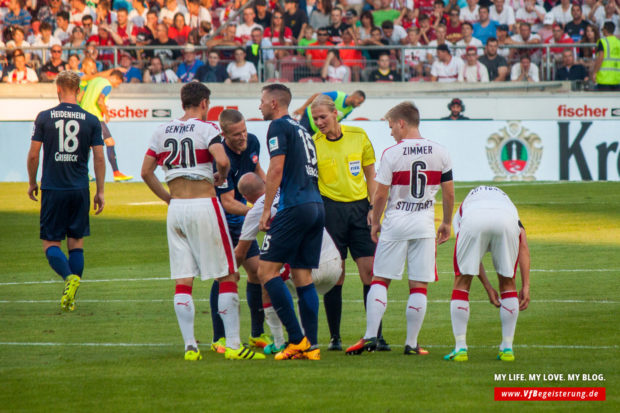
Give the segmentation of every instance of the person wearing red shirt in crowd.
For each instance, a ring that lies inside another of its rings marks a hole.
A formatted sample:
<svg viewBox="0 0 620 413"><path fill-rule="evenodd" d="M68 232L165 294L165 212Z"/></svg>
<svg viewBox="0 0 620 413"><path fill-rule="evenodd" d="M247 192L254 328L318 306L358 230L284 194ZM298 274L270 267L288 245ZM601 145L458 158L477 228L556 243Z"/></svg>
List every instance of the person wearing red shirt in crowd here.
<svg viewBox="0 0 620 413"><path fill-rule="evenodd" d="M105 24L110 25L116 21L116 14L111 11L110 0L100 0L96 8L96 16L95 23L98 27L101 24Z"/></svg>
<svg viewBox="0 0 620 413"><path fill-rule="evenodd" d="M431 15L433 13L434 9L435 0L414 0L415 8L420 11L418 12L421 14Z"/></svg>
<svg viewBox="0 0 620 413"><path fill-rule="evenodd" d="M91 8L87 6L85 0L71 0L70 3L71 7L70 14L70 23L76 26L81 26L82 22L82 18L84 15L88 15L95 16L95 11Z"/></svg>
<svg viewBox="0 0 620 413"><path fill-rule="evenodd" d="M553 37L544 43L551 44L573 44L574 42L572 38L566 33L564 31L560 25L556 23L553 26ZM574 49L570 48L557 47L553 47L549 49L553 56L558 60L561 58L563 50L570 50L574 52ZM543 49L543 54L546 54L546 49Z"/></svg>
<svg viewBox="0 0 620 413"><path fill-rule="evenodd" d="M279 11L274 11L271 21L271 26L266 28L264 32L263 37L270 39L273 46L277 46L292 45L293 41L293 34L290 28L284 26L283 17L283 13ZM275 50L276 60L288 55L290 51L284 50Z"/></svg>
<svg viewBox="0 0 620 413"><path fill-rule="evenodd" d="M445 12L444 8L444 4L442 0L435 0L433 4L433 9L430 15L431 24L435 29L440 24L448 25L448 16Z"/></svg>
<svg viewBox="0 0 620 413"><path fill-rule="evenodd" d="M100 47L103 46L113 46L116 44L111 35L111 27L104 23L101 23L99 26L98 35L91 36L88 40L88 44L93 44ZM102 48L98 49L99 55L98 60L102 62L107 69L112 66L114 62L114 49L107 49Z"/></svg>
<svg viewBox="0 0 620 413"><path fill-rule="evenodd" d="M446 26L447 35L446 37L448 41L455 44L463 38L461 22L459 18L459 11L455 9L452 9L449 14L449 22Z"/></svg>
<svg viewBox="0 0 620 413"><path fill-rule="evenodd" d="M427 45L431 41L435 39L435 33L433 28L431 25L430 19L427 15L423 14L418 17L418 22L420 30L420 44Z"/></svg>
<svg viewBox="0 0 620 413"><path fill-rule="evenodd" d="M325 46L325 49L308 49L305 54L306 58L306 65L295 69L294 72L294 77L295 81L308 76L319 76L326 59L330 47L335 45L327 39L329 39L329 34L328 29L324 27L317 30L317 40L314 42L309 44L308 46Z"/></svg>
<svg viewBox="0 0 620 413"><path fill-rule="evenodd" d="M342 63L350 69L351 73L352 81L356 82L360 81L360 72L363 67L363 57L361 51L358 49L340 49L339 52ZM355 38L355 33L352 27L342 33L342 42L337 45L340 46L355 46L358 44Z"/></svg>
<svg viewBox="0 0 620 413"><path fill-rule="evenodd" d="M185 21L185 17L182 12L177 12L173 18L173 23L168 29L168 37L175 40L179 45L186 45L188 36L191 30L190 26L187 25Z"/></svg>
<svg viewBox="0 0 620 413"><path fill-rule="evenodd" d="M127 45L135 43L135 37L132 35L134 27L133 23L130 22L128 16L128 9L122 7L117 10L117 22L112 24L110 34L117 45Z"/></svg>

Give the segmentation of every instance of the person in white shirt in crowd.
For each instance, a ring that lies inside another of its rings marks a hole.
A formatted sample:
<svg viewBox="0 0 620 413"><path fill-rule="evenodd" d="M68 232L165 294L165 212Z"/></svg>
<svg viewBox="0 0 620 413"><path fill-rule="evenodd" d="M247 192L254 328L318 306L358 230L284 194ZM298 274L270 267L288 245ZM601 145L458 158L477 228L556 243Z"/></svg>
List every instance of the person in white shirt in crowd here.
<svg viewBox="0 0 620 413"><path fill-rule="evenodd" d="M342 63L338 50L333 50L328 52L325 62L321 70L321 77L324 81L332 83L350 83L351 75L349 68Z"/></svg>
<svg viewBox="0 0 620 413"><path fill-rule="evenodd" d="M608 21L613 23L615 28L614 35L620 37L620 5L618 5L613 1L609 0L605 6L605 12L604 19L598 23L597 23L600 29L602 35L603 24Z"/></svg>
<svg viewBox="0 0 620 413"><path fill-rule="evenodd" d="M540 28L542 28L543 24L546 14L546 10L541 6L536 4L535 0L525 0L524 7L517 10L516 15L516 19L518 23L524 22L528 22L531 26L532 32L537 33Z"/></svg>
<svg viewBox="0 0 620 413"><path fill-rule="evenodd" d="M13 54L14 64L15 68L7 73L7 75L3 78L3 82L16 84L37 83L39 82L38 76L34 70L26 66L26 58L24 53L21 49L17 49Z"/></svg>
<svg viewBox="0 0 620 413"><path fill-rule="evenodd" d="M540 36L532 33L530 23L524 22L519 24L519 33L511 36L512 41L516 44L540 44L541 40ZM513 58L520 53L525 53L529 54L531 58L537 61L540 61L541 55L541 50L538 48L532 48L525 50L521 50L514 48L510 50Z"/></svg>
<svg viewBox="0 0 620 413"><path fill-rule="evenodd" d="M573 19L571 12L572 5L570 0L561 0L560 4L559 4L552 8L551 13L553 14L555 22L563 26L564 26Z"/></svg>
<svg viewBox="0 0 620 413"><path fill-rule="evenodd" d="M25 40L25 33L24 29L20 26L11 26L10 29L12 37L12 40L9 40L6 44L7 49L21 49L23 52L23 48L28 48L32 45ZM31 62L31 57L32 57L30 52L24 52L25 58L27 63Z"/></svg>
<svg viewBox="0 0 620 413"><path fill-rule="evenodd" d="M459 19L462 22L468 22L472 24L479 21L478 4L478 0L467 0L467 7L465 7L460 10Z"/></svg>
<svg viewBox="0 0 620 413"><path fill-rule="evenodd" d="M463 60L457 57L452 57L450 50L447 45L443 44L437 46L437 60L434 61L431 68L431 80L434 82L456 82L464 64Z"/></svg>
<svg viewBox="0 0 620 413"><path fill-rule="evenodd" d="M60 40L63 44L68 42L73 29L75 26L69 22L70 17L69 12L61 11L57 13L56 19L57 27L54 33L54 37Z"/></svg>
<svg viewBox="0 0 620 413"><path fill-rule="evenodd" d="M501 24L507 25L511 31L514 30L514 26L516 22L514 8L505 6L506 0L495 0L494 4L490 6L489 12L491 20L495 20Z"/></svg>
<svg viewBox="0 0 620 413"><path fill-rule="evenodd" d="M584 0L582 5L583 15L587 21L599 25L605 18L605 6L601 0Z"/></svg>
<svg viewBox="0 0 620 413"><path fill-rule="evenodd" d="M37 38L33 44L33 46L38 47L45 47L50 48L54 45L61 45L61 41L52 35L52 26L47 22L42 22L40 26L40 34ZM43 60L43 53L45 53L45 59L46 61L50 59L50 54L49 50L38 49L34 51L34 55L38 57L41 60Z"/></svg>
<svg viewBox="0 0 620 413"><path fill-rule="evenodd" d="M458 82L489 82L489 75L486 66L478 61L478 53L475 47L470 46L466 48L465 59L465 64L460 71L458 75Z"/></svg>
<svg viewBox="0 0 620 413"><path fill-rule="evenodd" d="M457 47L462 46L456 49L455 56L460 58L464 58L466 48L471 46L475 47L479 54L482 55L484 46L481 40L473 37L473 27L471 23L463 22L461 30L462 30L463 38L455 44Z"/></svg>
<svg viewBox="0 0 620 413"><path fill-rule="evenodd" d="M188 13L187 9L183 6L178 4L177 0L166 0L165 7L160 10L159 15L159 20L166 24L169 28L173 23L174 15L179 12L183 14L187 23L188 17Z"/></svg>
<svg viewBox="0 0 620 413"><path fill-rule="evenodd" d="M253 8L249 7L245 9L244 8L242 17L244 22L237 26L235 36L242 39L245 44L251 39L251 34L253 29L258 28L262 30L262 26L254 22L254 19L256 15Z"/></svg>
<svg viewBox="0 0 620 413"><path fill-rule="evenodd" d="M407 33L403 27L399 25L395 25L392 21L386 19L381 26L384 38L387 39L390 45L398 45L405 44L407 40Z"/></svg>
<svg viewBox="0 0 620 413"><path fill-rule="evenodd" d="M427 62L426 51L423 49L406 48L401 50L404 56L405 65L410 68L410 77L423 76L425 72L424 67ZM419 28L412 26L407 30L408 36L408 41L407 45L412 46L422 46L419 42Z"/></svg>
<svg viewBox="0 0 620 413"><path fill-rule="evenodd" d="M188 0L187 3L189 21L186 23L193 29L197 29L204 22L212 23L212 18L210 12L204 7L200 4L200 0Z"/></svg>
<svg viewBox="0 0 620 413"><path fill-rule="evenodd" d="M234 82L246 82L244 83L253 82L251 83L258 82L257 72L255 66L250 62L245 59L246 55L245 50L241 47L237 47L234 52L234 57L235 61L228 64L227 68L227 72L231 81Z"/></svg>
<svg viewBox="0 0 620 413"><path fill-rule="evenodd" d="M69 4L71 5L70 16L70 22L75 26L80 26L82 23L82 17L85 15L90 15L94 17L96 15L95 11L91 7L87 6L85 0L70 0Z"/></svg>
<svg viewBox="0 0 620 413"><path fill-rule="evenodd" d="M540 81L539 76L539 69L536 64L532 63L530 57L526 52L520 56L520 61L514 64L511 69L511 81L517 81L538 82Z"/></svg>
<svg viewBox="0 0 620 413"><path fill-rule="evenodd" d="M435 34L436 38L428 43L429 48L426 52L426 59L429 65L435 61L437 56L436 51L438 45L444 44L450 48L450 49L454 49L454 44L447 40L447 29L445 25L439 24L435 30Z"/></svg>
<svg viewBox="0 0 620 413"><path fill-rule="evenodd" d="M175 73L170 69L163 69L163 65L161 60L159 56L155 56L150 59L150 63L149 67L145 70L143 78L143 83L178 83L179 79Z"/></svg>
<svg viewBox="0 0 620 413"><path fill-rule="evenodd" d="M145 5L144 0L132 0L132 5L133 9L129 13L128 18L131 23L136 27L141 28L146 24L146 20L148 11L148 9Z"/></svg>

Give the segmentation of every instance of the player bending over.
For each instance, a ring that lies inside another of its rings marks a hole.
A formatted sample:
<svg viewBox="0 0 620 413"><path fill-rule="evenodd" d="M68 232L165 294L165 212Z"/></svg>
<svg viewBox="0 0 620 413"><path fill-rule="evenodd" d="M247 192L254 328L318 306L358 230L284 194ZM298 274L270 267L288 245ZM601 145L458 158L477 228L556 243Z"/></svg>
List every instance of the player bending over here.
<svg viewBox="0 0 620 413"><path fill-rule="evenodd" d="M37 201L38 190L37 177L40 149L44 148L41 189L40 237L43 241L43 249L50 265L65 281L61 302L61 310L73 311L75 307L75 298L84 268L83 237L90 235L89 222L89 189L88 166L89 153L92 147L96 180L96 193L93 200L95 214L101 213L104 207L104 193L105 161L101 136L101 126L97 118L81 108L77 103L80 79L76 72L64 71L57 76L56 86L60 104L53 108L39 113L35 121L27 164L29 179L28 195L32 200ZM68 259L61 249L61 241L67 237Z"/></svg>
<svg viewBox="0 0 620 413"><path fill-rule="evenodd" d="M478 275L486 290L492 303L500 309L500 317L502 328L502 340L497 358L503 361L514 361L513 340L519 311L527 309L530 300L529 287L530 257L525 230L520 222L517 209L508 196L500 188L489 186L480 186L471 190L461 205L454 219L454 226L457 237L454 255L455 281L450 308L453 331L456 343L453 351L443 358L447 361L468 361L468 350L466 342L466 334L469 317L469 291L473 277ZM500 293L500 300L486 277L481 260L489 250L498 276ZM521 271L522 289L518 295L515 280L517 262Z"/></svg>
<svg viewBox="0 0 620 413"><path fill-rule="evenodd" d="M152 191L169 205L167 219L167 232L170 260L171 276L175 281L174 307L185 345L185 360L198 360L202 358L194 334L194 324L195 310L192 295L193 278L199 276L203 279L217 279L220 284L218 299L219 313L224 325L226 342L225 357L229 359L265 359L264 355L256 353L241 344L239 333L239 300L237 290L237 267L233 255L231 238L224 220L224 212L216 196L214 185L221 185L226 177L230 166L216 126L206 121L209 105L210 90L201 83L193 82L183 86L181 90L182 106L185 112L183 117L159 126L153 135L142 165L142 178ZM163 169L170 193L153 173L159 164ZM213 160L218 171L213 173Z"/></svg>

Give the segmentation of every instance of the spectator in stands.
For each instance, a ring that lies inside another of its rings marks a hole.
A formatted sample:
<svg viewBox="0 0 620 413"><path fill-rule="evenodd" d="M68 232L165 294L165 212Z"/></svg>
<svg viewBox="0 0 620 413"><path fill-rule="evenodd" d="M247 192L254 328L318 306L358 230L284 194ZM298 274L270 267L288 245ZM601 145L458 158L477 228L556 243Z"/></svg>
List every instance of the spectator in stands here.
<svg viewBox="0 0 620 413"><path fill-rule="evenodd" d="M83 28L84 32L84 38L87 39L94 35L98 34L98 30L97 28L94 24L94 20L92 16L90 15L86 15L82 17L82 22L81 27Z"/></svg>
<svg viewBox="0 0 620 413"><path fill-rule="evenodd" d="M349 68L342 63L338 50L330 50L326 58L321 73L321 77L325 82L336 83L348 83L351 79L351 74Z"/></svg>
<svg viewBox="0 0 620 413"><path fill-rule="evenodd" d="M258 82L257 72L255 67L252 63L245 60L246 53L242 46L234 50L234 57L235 61L229 63L226 70L231 81L234 82L253 83Z"/></svg>
<svg viewBox="0 0 620 413"><path fill-rule="evenodd" d="M414 7L418 9L420 15L421 14L425 14L429 16L431 15L433 10L434 4L434 0L419 0L415 1L409 1L404 4L409 4L410 8L413 9ZM394 7L398 7L398 6L396 2L394 2Z"/></svg>
<svg viewBox="0 0 620 413"><path fill-rule="evenodd" d="M483 45L486 45L487 39L490 37L495 37L496 29L499 24L498 22L490 19L489 10L488 6L484 5L479 6L479 15L480 21L473 24L473 37L479 39Z"/></svg>
<svg viewBox="0 0 620 413"><path fill-rule="evenodd" d="M174 24L174 17L177 13L181 13L185 18L188 14L187 9L182 5L178 4L177 0L166 0L164 8L160 10L159 15L159 20L164 23L169 27Z"/></svg>
<svg viewBox="0 0 620 413"><path fill-rule="evenodd" d="M514 44L541 44L541 39L539 35L531 33L531 26L528 22L523 22L519 24L519 33L512 36L511 38ZM530 57L538 61L540 60L541 53L540 49L536 48L530 48L522 53L528 53ZM520 53L519 49L514 48L511 53L514 56Z"/></svg>
<svg viewBox="0 0 620 413"><path fill-rule="evenodd" d="M305 66L302 66L294 69L294 78L296 81L304 77L319 76L330 48L330 47L335 45L327 39L329 39L329 33L326 27L317 30L317 40L314 42L309 44L309 46L323 46L326 48L318 49L308 49L305 54L306 58Z"/></svg>
<svg viewBox="0 0 620 413"><path fill-rule="evenodd" d="M514 9L511 7L505 7L505 0L495 0L493 4L489 9L489 13L491 20L497 21L499 24L503 24L508 26L511 31L513 30L516 22Z"/></svg>
<svg viewBox="0 0 620 413"><path fill-rule="evenodd" d="M2 79L6 83L21 84L32 83L38 83L39 80L35 71L26 65L26 58L24 53L21 49L17 49L13 55L13 60L14 68L8 72L6 76Z"/></svg>
<svg viewBox="0 0 620 413"><path fill-rule="evenodd" d="M520 81L535 82L539 82L539 70L536 64L531 62L531 58L528 53L523 53L520 58L520 61L514 64L511 69L511 81Z"/></svg>
<svg viewBox="0 0 620 413"><path fill-rule="evenodd" d="M271 26L272 20L272 14L267 8L267 4L266 0L255 0L255 10L256 16L254 21L262 26L265 30Z"/></svg>
<svg viewBox="0 0 620 413"><path fill-rule="evenodd" d="M84 63L88 58L92 61L95 66L94 72L99 72L103 71L104 67L102 62L99 58L99 52L97 48L96 48L94 44L87 44L85 52L84 51L85 56L82 62L82 70L84 73Z"/></svg>
<svg viewBox="0 0 620 413"><path fill-rule="evenodd" d="M115 52L113 48L101 48L104 46L113 46L116 44L111 35L112 30L110 26L104 23L100 23L99 26L97 35L92 36L88 39L88 43L99 47L98 51L99 59L103 63L106 68L110 68L114 62L114 54Z"/></svg>
<svg viewBox="0 0 620 413"><path fill-rule="evenodd" d="M472 46L466 47L465 59L465 63L460 71L458 75L458 82L480 82L484 83L489 82L489 75L485 65L484 65L478 61L478 52L476 48Z"/></svg>
<svg viewBox="0 0 620 413"><path fill-rule="evenodd" d="M57 76L60 72L66 70L66 63L62 59L62 47L58 44L51 47L51 56L50 60L43 65L40 70L41 78L41 82L53 82Z"/></svg>
<svg viewBox="0 0 620 413"><path fill-rule="evenodd" d="M95 25L99 26L102 24L106 25L110 25L116 22L116 13L111 10L110 1L108 0L100 0L96 7Z"/></svg>
<svg viewBox="0 0 620 413"><path fill-rule="evenodd" d="M202 23L207 22L210 26L212 23L212 17L209 11L206 7L204 7L200 4L200 0L187 0L187 6L188 12L187 19L187 23L192 30L199 29ZM250 8L249 10L254 10Z"/></svg>
<svg viewBox="0 0 620 413"><path fill-rule="evenodd" d="M129 14L127 8L122 7L117 10L117 21L110 26L110 34L112 38L117 45L127 45L135 43L135 35L131 35L134 33L134 28L133 23L129 20L128 16Z"/></svg>
<svg viewBox="0 0 620 413"><path fill-rule="evenodd" d="M157 56L160 58L162 65L168 66L180 56L180 49L170 49L169 46L178 46L178 44L175 40L168 38L168 29L165 23L159 23L156 27L156 37L151 43L152 46L162 46L156 49L151 49L146 52L147 56Z"/></svg>
<svg viewBox="0 0 620 413"><path fill-rule="evenodd" d="M508 35L509 29L507 25L501 25L497 27L496 35L498 43L498 54L506 58L508 58L510 54L512 49L509 49L503 46L515 44L514 42Z"/></svg>
<svg viewBox="0 0 620 413"><path fill-rule="evenodd" d="M276 10L273 14L271 21L271 26L267 27L264 32L264 37L269 38L273 46L288 46L293 44L293 35L291 29L287 27L283 24L283 13ZM276 50L275 54L277 59L281 59L289 54L289 51L285 50Z"/></svg>
<svg viewBox="0 0 620 413"><path fill-rule="evenodd" d="M316 7L309 16L309 25L315 28L327 27L330 23L331 14L333 7L332 0L316 0ZM368 14L372 15L368 10Z"/></svg>
<svg viewBox="0 0 620 413"><path fill-rule="evenodd" d="M316 38L314 30L312 26L308 25L306 25L304 29L303 33L300 39L298 39L298 45L303 47L308 45L316 40ZM305 49L301 48L299 48L298 50L297 48L297 53L302 56L305 55Z"/></svg>
<svg viewBox="0 0 620 413"><path fill-rule="evenodd" d="M452 9L449 13L448 25L446 25L446 38L450 43L454 44L461 40L463 36L462 33L462 26L459 17L459 11L456 9Z"/></svg>
<svg viewBox="0 0 620 413"><path fill-rule="evenodd" d="M84 57L84 49L86 46L86 39L84 34L84 30L82 27L76 26L73 30L69 41L66 46L68 48L67 52L70 56L70 54L76 54L80 59Z"/></svg>
<svg viewBox="0 0 620 413"><path fill-rule="evenodd" d="M198 34L200 38L198 43L202 46L205 46L208 42L210 38L209 37L212 30L212 23L211 23L207 21L202 21L200 25L198 30Z"/></svg>
<svg viewBox="0 0 620 413"><path fill-rule="evenodd" d="M478 38L473 37L473 25L468 22L462 22L462 30L463 38L459 42L455 43L458 48L455 53L455 57L463 57L465 53L465 48L471 46L476 47L480 55L482 54L483 44Z"/></svg>
<svg viewBox="0 0 620 413"><path fill-rule="evenodd" d="M425 75L425 64L428 62L425 49L406 48L401 51L403 52L405 65L409 68L409 73L410 77L420 77ZM415 27L410 27L407 31L408 35L407 40L407 45L413 47L422 46L419 42L419 28Z"/></svg>
<svg viewBox="0 0 620 413"><path fill-rule="evenodd" d="M11 26L10 31L12 39L5 44L8 49L21 49L25 56L26 62L30 64L31 58L31 52L23 52L23 48L27 48L31 46L25 39L25 34L24 29L20 26Z"/></svg>
<svg viewBox="0 0 620 413"><path fill-rule="evenodd" d="M4 16L4 23L7 27L10 26L19 26L23 27L27 32L30 28L32 17L25 7L25 0L9 0L7 9L8 9L7 13Z"/></svg>
<svg viewBox="0 0 620 413"><path fill-rule="evenodd" d="M60 0L50 0L47 4L42 6L37 13L37 17L41 23L45 22L51 25L53 32L56 28L56 16L59 11L65 11L69 12L70 8Z"/></svg>
<svg viewBox="0 0 620 413"><path fill-rule="evenodd" d="M400 81L401 77L399 73L391 68L391 63L390 54L386 52L382 52L379 57L378 62L378 67L371 72L370 72L368 81L373 82L389 82Z"/></svg>
<svg viewBox="0 0 620 413"><path fill-rule="evenodd" d="M241 39L235 36L236 30L236 26L233 24L229 24L221 33L221 35L216 36L207 43L207 47L222 46L234 46L236 47L243 46ZM230 61L234 59L234 50L228 49L223 49L219 51L221 60Z"/></svg>
<svg viewBox="0 0 620 413"><path fill-rule="evenodd" d="M565 32L559 24L555 23L553 26L553 36L545 43L550 44L573 44L574 42L572 38ZM566 49L562 47L549 48L549 49L555 59L559 61L561 57L564 50L569 50L574 53L574 49L570 48ZM546 52L546 49L543 51Z"/></svg>
<svg viewBox="0 0 620 413"><path fill-rule="evenodd" d="M400 25L396 25L391 21L384 21L382 24L383 37L387 40L389 45L399 45L407 43L407 32Z"/></svg>
<svg viewBox="0 0 620 413"><path fill-rule="evenodd" d="M502 56L498 54L498 43L496 37L490 37L487 42L484 55L479 60L480 63L484 64L487 69L489 76L489 80L498 82L507 80L508 74L508 68L506 59Z"/></svg>
<svg viewBox="0 0 620 413"><path fill-rule="evenodd" d="M579 42L584 35L586 27L589 25L589 22L584 19L582 11L582 7L577 3L573 3L571 10L571 14L573 19L565 25L564 30L572 39L575 42Z"/></svg>
<svg viewBox="0 0 620 413"><path fill-rule="evenodd" d="M373 13L369 10L362 11L360 18L360 24L357 28L357 37L361 43L371 38L371 30L376 27L374 23Z"/></svg>
<svg viewBox="0 0 620 413"><path fill-rule="evenodd" d="M551 11L554 17L555 22L559 24L563 27L572 20L571 7L571 0L561 0L560 3L555 6Z"/></svg>
<svg viewBox="0 0 620 413"><path fill-rule="evenodd" d="M220 62L220 58L218 52L214 50L208 52L207 63L199 68L196 74L195 79L201 82L214 83L221 83L227 81L229 82L228 75L225 67Z"/></svg>
<svg viewBox="0 0 620 413"><path fill-rule="evenodd" d="M605 22L610 22L614 24L615 30L614 34L617 36L620 36L620 5L613 1L609 0L605 6L605 14L603 20L598 23L602 34L603 27Z"/></svg>
<svg viewBox="0 0 620 413"><path fill-rule="evenodd" d="M70 12L70 22L75 26L81 25L83 15L88 15L95 16L96 14L94 10L90 7L86 5L86 0L70 0L71 9Z"/></svg>
<svg viewBox="0 0 620 413"><path fill-rule="evenodd" d="M334 7L331 13L331 24L325 28L327 29L329 36L329 41L335 44L342 42L342 33L350 27L349 25L343 22L343 10L339 7Z"/></svg>
<svg viewBox="0 0 620 413"><path fill-rule="evenodd" d="M575 64L574 52L569 49L565 49L562 53L562 67L558 69L557 74L556 72L555 80L567 81L586 81L589 79L587 69L583 65L579 64Z"/></svg>
<svg viewBox="0 0 620 413"><path fill-rule="evenodd" d="M156 55L150 59L150 63L149 67L145 70L143 78L144 83L175 83L179 82L179 80L175 73L170 69L164 70L162 62L159 56Z"/></svg>
<svg viewBox="0 0 620 413"><path fill-rule="evenodd" d="M57 13L56 18L56 29L54 32L54 36L58 39L64 44L64 43L68 42L74 26L68 22L70 17L69 12L61 10Z"/></svg>
<svg viewBox="0 0 620 413"><path fill-rule="evenodd" d="M605 6L601 0L585 0L582 5L582 10L586 20L587 20L592 24L598 25L604 21L605 17Z"/></svg>
<svg viewBox="0 0 620 413"><path fill-rule="evenodd" d="M459 18L462 23L467 22L471 24L475 23L475 22L479 21L479 11L478 0L467 0L467 7L461 8Z"/></svg>
<svg viewBox="0 0 620 413"><path fill-rule="evenodd" d="M147 13L146 24L141 28L137 31L136 38L136 42L140 42L144 45L145 44L150 44L155 40L158 21L158 16L156 10L149 10ZM139 39L139 35L143 35L141 39Z"/></svg>
<svg viewBox="0 0 620 413"><path fill-rule="evenodd" d="M436 30L436 39L433 40L427 45L432 48L427 50L426 59L429 64L432 64L436 58L436 54L437 46L443 44L447 45L451 50L454 46L454 44L447 40L447 33L446 35L447 30L444 25L439 25Z"/></svg>
<svg viewBox="0 0 620 413"><path fill-rule="evenodd" d="M146 23L146 17L149 9L145 5L144 0L132 0L131 5L132 3L132 10L130 10L128 17L133 26L138 28L143 27Z"/></svg>
<svg viewBox="0 0 620 413"><path fill-rule="evenodd" d="M383 22L387 20L393 21L401 15L400 11L392 8L393 0L373 0L373 4L374 10L372 11L374 23L375 25L380 27ZM429 13L432 10L428 10Z"/></svg>
<svg viewBox="0 0 620 413"><path fill-rule="evenodd" d="M121 51L120 56L120 67L125 71L123 79L123 83L142 83L143 76L141 71L136 67L132 65L133 61L131 54L127 51Z"/></svg>
<svg viewBox="0 0 620 413"><path fill-rule="evenodd" d="M188 43L183 50L183 61L179 65L176 72L177 77L179 78L181 82L186 83L192 81L195 77L197 70L205 64L202 61L196 58L196 53L194 45Z"/></svg>
<svg viewBox="0 0 620 413"><path fill-rule="evenodd" d="M591 70L593 62L596 56L596 47L580 47L578 50L579 59L579 63L584 65L589 70ZM589 24L586 28L584 35L580 42L580 43L585 44L598 44L600 37L598 28L593 24Z"/></svg>
<svg viewBox="0 0 620 413"><path fill-rule="evenodd" d="M40 47L45 47L49 48L55 45L61 45L60 41L52 35L52 26L47 22L42 22L40 26L40 35L33 44L33 46ZM45 53L45 60L47 60L51 57L49 51L45 51L40 49L41 50L35 50L34 53L38 58L39 60L43 60L43 53Z"/></svg>
<svg viewBox="0 0 620 413"><path fill-rule="evenodd" d="M79 68L80 64L80 59L78 55L76 54L70 54L68 58L67 65L67 70L74 71L72 72L78 73L80 72Z"/></svg>
<svg viewBox="0 0 620 413"><path fill-rule="evenodd" d="M553 34L553 29L554 21L552 13L547 13L544 18L543 22L543 26L539 29L537 33L541 39L541 43L547 43L548 40L552 38Z"/></svg>
<svg viewBox="0 0 620 413"><path fill-rule="evenodd" d="M300 9L299 6L298 0L285 0L284 5L284 9L285 11L283 16L284 24L285 26L290 28L292 32L294 43L296 43L302 33L304 28L308 23L308 17L304 9Z"/></svg>
<svg viewBox="0 0 620 413"><path fill-rule="evenodd" d="M249 7L245 9L244 8L242 16L243 18L243 23L237 26L235 36L241 39L245 43L251 40L252 31L257 28L262 32L262 28L263 27L253 21L256 16L254 9Z"/></svg>
<svg viewBox="0 0 620 413"><path fill-rule="evenodd" d="M542 26L546 15L546 11L543 7L536 4L536 0L525 0L524 7L520 8L516 11L516 21L520 23L524 22L529 24L532 32L537 33Z"/></svg>
<svg viewBox="0 0 620 413"><path fill-rule="evenodd" d="M364 66L362 52L358 49L340 49L339 54L339 58L344 65L348 67L350 72L352 81L359 82L361 77L361 70ZM342 42L337 45L340 46L356 46L358 43L355 38L355 33L352 27L342 33Z"/></svg>
<svg viewBox="0 0 620 413"><path fill-rule="evenodd" d="M447 25L449 16L445 12L445 6L443 0L435 0L433 4L433 9L430 16L430 22L434 29L440 24Z"/></svg>
<svg viewBox="0 0 620 413"><path fill-rule="evenodd" d="M376 27L371 30L371 38L361 43L364 45L373 46L388 46L388 41L382 37L382 33L380 28ZM371 61L377 61L382 53L386 52L390 55L390 49L387 47L380 49L371 49L366 51Z"/></svg>
<svg viewBox="0 0 620 413"><path fill-rule="evenodd" d="M469 117L464 116L462 113L465 109L465 106L460 98L453 98L448 104L448 108L451 114L445 117L441 118L441 120L469 120Z"/></svg>
<svg viewBox="0 0 620 413"><path fill-rule="evenodd" d="M191 29L186 23L185 17L182 13L178 12L173 16L173 23L168 29L168 37L176 41L178 45L183 45L187 43L188 36Z"/></svg>
<svg viewBox="0 0 620 413"><path fill-rule="evenodd" d="M420 31L420 42L425 45L427 45L436 38L435 32L433 28L430 23L430 19L427 15L423 14L419 16L418 20Z"/></svg>
<svg viewBox="0 0 620 413"><path fill-rule="evenodd" d="M437 46L436 50L437 58L432 64L431 69L431 80L434 82L456 82L459 74L464 64L462 59L456 57L452 57L450 50L446 44L442 44Z"/></svg>
<svg viewBox="0 0 620 413"><path fill-rule="evenodd" d="M620 40L614 34L615 26L613 22L607 21L603 25L602 36L597 45L597 50L596 59L593 66L592 73L592 77L596 82L596 89L602 91L616 91L620 90L620 73L618 70L618 62L620 59Z"/></svg>

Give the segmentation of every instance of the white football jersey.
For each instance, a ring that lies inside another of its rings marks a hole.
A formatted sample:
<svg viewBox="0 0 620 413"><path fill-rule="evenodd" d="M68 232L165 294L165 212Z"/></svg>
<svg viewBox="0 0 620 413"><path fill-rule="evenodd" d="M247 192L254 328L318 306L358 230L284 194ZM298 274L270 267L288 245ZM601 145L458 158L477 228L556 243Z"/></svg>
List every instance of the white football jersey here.
<svg viewBox="0 0 620 413"><path fill-rule="evenodd" d="M447 151L442 145L427 139L404 139L397 144L384 151L377 173L376 182L386 185L391 186L384 219L382 224L380 238L389 241L408 240L418 238L435 238L434 212L435 196L442 182L452 180L451 175L452 164Z"/></svg>
<svg viewBox="0 0 620 413"><path fill-rule="evenodd" d="M263 194L256 202L248 212L245 217L241 232L239 239L248 241L255 240L259 230L259 222L262 215L265 201L265 197ZM324 230L323 235L321 248L320 263L322 263L335 258L340 258L340 254L334 242L326 230ZM274 217L277 212L277 208L279 201L280 194L278 189L271 208L271 216Z"/></svg>
<svg viewBox="0 0 620 413"><path fill-rule="evenodd" d="M213 158L208 148L212 140L218 136L220 132L218 126L211 122L206 122L195 118L185 121L175 119L168 123L160 125L153 134L147 154L155 158L165 174L165 181L168 182L179 177L186 177L193 180L204 180L213 181Z"/></svg>
<svg viewBox="0 0 620 413"><path fill-rule="evenodd" d="M508 195L498 188L493 186L480 186L471 190L463 201L459 209L455 215L453 222L455 233L459 232L462 219L470 211L485 209L502 210L509 216L513 218L515 223L519 222L519 218L517 209L508 196Z"/></svg>

